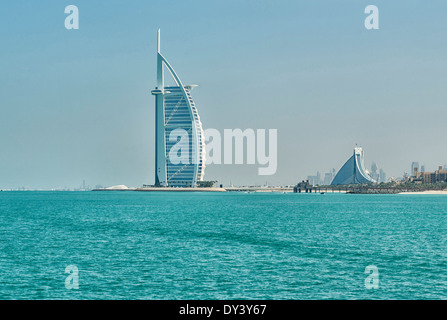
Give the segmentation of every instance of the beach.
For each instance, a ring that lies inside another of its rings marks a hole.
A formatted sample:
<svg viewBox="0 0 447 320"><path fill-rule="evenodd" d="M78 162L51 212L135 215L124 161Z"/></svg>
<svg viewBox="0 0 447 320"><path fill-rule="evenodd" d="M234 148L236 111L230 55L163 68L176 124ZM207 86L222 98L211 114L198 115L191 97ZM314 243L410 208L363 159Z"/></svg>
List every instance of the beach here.
<svg viewBox="0 0 447 320"><path fill-rule="evenodd" d="M402 192L397 194L421 195L425 195L429 194L434 195L447 195L447 190L432 190L430 191L411 192Z"/></svg>

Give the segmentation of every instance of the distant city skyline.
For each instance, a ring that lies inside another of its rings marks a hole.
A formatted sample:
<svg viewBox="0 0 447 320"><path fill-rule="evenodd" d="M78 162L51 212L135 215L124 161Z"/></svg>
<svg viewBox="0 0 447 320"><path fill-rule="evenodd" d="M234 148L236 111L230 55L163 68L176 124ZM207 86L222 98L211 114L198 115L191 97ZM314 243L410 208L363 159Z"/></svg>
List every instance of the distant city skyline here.
<svg viewBox="0 0 447 320"><path fill-rule="evenodd" d="M32 189L73 188L84 184L108 186L117 185L138 186L154 183L155 154L154 100L150 92L156 84L154 33L161 27L165 39L163 46L185 83L196 83L201 86L193 91L204 128L226 129L241 128L278 129L278 166L275 175L267 177L258 175L258 165L209 165L204 180L216 180L226 185L291 185L320 170L320 178L342 166L357 143L367 151L365 166L370 169L373 161L390 177L401 177L415 160L429 172L447 163L447 149L442 147L445 142L447 41L445 37L447 1L421 2L373 1L380 11L380 30L366 30L364 8L371 3L351 0L341 1L228 1L224 2L194 1L134 1L112 0L105 3L79 0L74 4L79 8L79 30L67 30L64 26L66 3L45 0L37 2L4 2L0 4L0 31L2 38L0 86L1 107L0 128L0 190L27 186Z"/></svg>

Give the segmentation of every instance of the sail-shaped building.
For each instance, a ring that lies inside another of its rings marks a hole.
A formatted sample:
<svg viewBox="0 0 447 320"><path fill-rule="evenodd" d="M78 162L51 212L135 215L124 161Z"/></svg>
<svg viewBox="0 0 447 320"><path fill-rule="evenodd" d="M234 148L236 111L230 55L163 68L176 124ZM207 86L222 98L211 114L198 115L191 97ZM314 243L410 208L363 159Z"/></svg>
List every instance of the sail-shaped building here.
<svg viewBox="0 0 447 320"><path fill-rule="evenodd" d="M365 168L364 161L364 157L363 148L359 147L354 148L354 153L346 162L338 172L330 185L345 185L356 184L373 183L377 182L373 179L372 179L368 172Z"/></svg>
<svg viewBox="0 0 447 320"><path fill-rule="evenodd" d="M155 127L156 149L155 156L156 160L155 185L159 186L182 187L193 187L197 186L197 182L203 180L205 167L205 147L204 134L196 106L191 96L191 90L197 85L184 85L175 71L170 64L160 52L160 30L158 30L157 43L157 83L156 87L152 92L155 97ZM186 134L182 139L182 150L188 150L188 156L183 155L181 156L188 161L171 161L170 152L174 146L179 147L179 141L171 138L175 132L182 132ZM175 85L165 86L164 81L164 70L166 67L173 78Z"/></svg>

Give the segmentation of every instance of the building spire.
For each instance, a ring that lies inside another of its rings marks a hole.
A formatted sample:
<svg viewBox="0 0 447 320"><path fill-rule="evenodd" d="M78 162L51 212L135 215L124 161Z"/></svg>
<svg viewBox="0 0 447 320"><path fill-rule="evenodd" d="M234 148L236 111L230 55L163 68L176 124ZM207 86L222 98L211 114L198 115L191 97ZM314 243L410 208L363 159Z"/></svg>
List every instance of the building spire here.
<svg viewBox="0 0 447 320"><path fill-rule="evenodd" d="M160 53L160 29L158 29L157 40L157 53Z"/></svg>
<svg viewBox="0 0 447 320"><path fill-rule="evenodd" d="M163 59L160 52L160 29L158 29L157 38L157 87L159 90L163 90L164 83L163 70Z"/></svg>

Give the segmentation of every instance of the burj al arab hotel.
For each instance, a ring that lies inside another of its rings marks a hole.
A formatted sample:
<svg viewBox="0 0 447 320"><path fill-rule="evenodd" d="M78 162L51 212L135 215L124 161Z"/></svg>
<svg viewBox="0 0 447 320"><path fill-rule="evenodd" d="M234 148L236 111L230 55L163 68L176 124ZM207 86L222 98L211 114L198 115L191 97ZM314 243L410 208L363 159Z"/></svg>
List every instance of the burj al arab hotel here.
<svg viewBox="0 0 447 320"><path fill-rule="evenodd" d="M157 43L157 83L156 87L152 92L155 97L155 137L156 141L155 164L156 169L155 176L155 186L184 187L196 187L198 181L203 181L205 165L205 148L204 133L198 112L190 93L196 85L184 85L175 71L170 64L160 52L160 30L158 30ZM188 156L182 155L183 161L171 161L172 151L178 149L180 144L183 151L188 149ZM164 70L166 67L173 78L175 85L169 86L165 86L164 81ZM184 132L181 140L177 139L176 132Z"/></svg>

